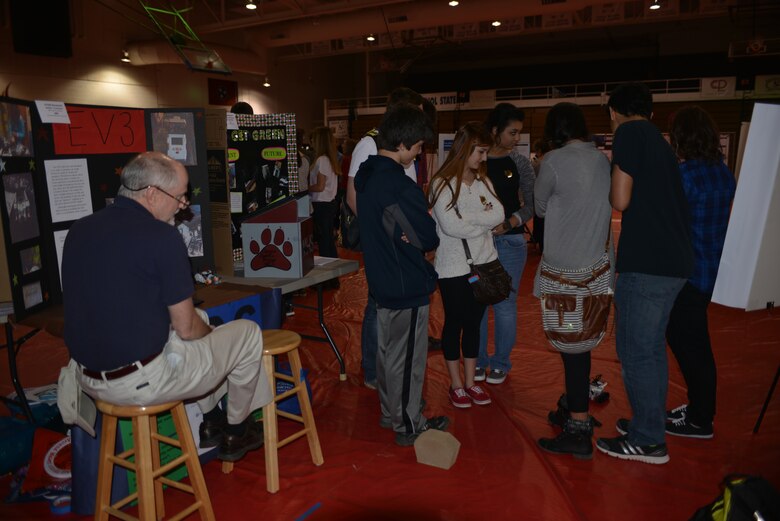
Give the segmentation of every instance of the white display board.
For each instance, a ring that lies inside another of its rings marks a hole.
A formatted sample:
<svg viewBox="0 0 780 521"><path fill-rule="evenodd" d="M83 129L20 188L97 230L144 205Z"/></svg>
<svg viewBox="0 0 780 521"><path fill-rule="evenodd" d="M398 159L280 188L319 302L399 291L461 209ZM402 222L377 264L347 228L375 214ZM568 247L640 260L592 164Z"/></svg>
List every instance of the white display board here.
<svg viewBox="0 0 780 521"><path fill-rule="evenodd" d="M777 145L780 134L780 105L755 103L735 197L712 301L723 305L750 310L762 309L770 305L780 305L780 195L780 149Z"/></svg>

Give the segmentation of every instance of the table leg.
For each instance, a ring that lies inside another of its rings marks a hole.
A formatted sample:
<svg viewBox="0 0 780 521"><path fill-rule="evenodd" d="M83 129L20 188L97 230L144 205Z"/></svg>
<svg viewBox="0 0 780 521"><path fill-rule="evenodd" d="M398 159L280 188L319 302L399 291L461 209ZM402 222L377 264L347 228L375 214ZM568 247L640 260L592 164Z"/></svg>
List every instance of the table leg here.
<svg viewBox="0 0 780 521"><path fill-rule="evenodd" d="M6 341L6 345L8 352L8 360L12 383L17 396L16 400L7 400L16 403L21 406L23 412L31 424L36 424L31 409L24 393L24 389L19 380L16 363L16 347L13 336L13 328L10 322L5 322ZM20 344L28 338L20 339Z"/></svg>
<svg viewBox="0 0 780 521"><path fill-rule="evenodd" d="M301 337L308 339L322 341L327 341L330 345L338 361L340 369L339 379L343 381L347 380L344 360L329 331L325 323L323 308L323 285L321 283L316 285L317 293L317 305L316 309L318 316L319 324L325 335L325 338L307 335L301 335ZM298 305L294 306L311 309L311 306Z"/></svg>

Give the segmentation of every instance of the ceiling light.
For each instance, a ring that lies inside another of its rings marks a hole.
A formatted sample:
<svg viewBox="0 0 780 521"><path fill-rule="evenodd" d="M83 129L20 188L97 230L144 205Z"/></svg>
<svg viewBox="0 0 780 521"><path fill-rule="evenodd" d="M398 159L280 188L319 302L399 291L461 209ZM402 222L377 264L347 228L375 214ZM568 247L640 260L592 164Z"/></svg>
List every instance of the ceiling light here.
<svg viewBox="0 0 780 521"><path fill-rule="evenodd" d="M661 8L661 5L659 4L659 0L653 0L653 2L649 7L650 10L656 10Z"/></svg>
<svg viewBox="0 0 780 521"><path fill-rule="evenodd" d="M501 24L501 22L497 20L492 22L492 26L497 27L499 27Z"/></svg>
<svg viewBox="0 0 780 521"><path fill-rule="evenodd" d="M250 10L254 10L257 9L257 5L255 4L254 0L248 0L246 5L245 7Z"/></svg>
<svg viewBox="0 0 780 521"><path fill-rule="evenodd" d="M449 6L454 7L458 6L459 4L460 3L456 0L450 0L448 3Z"/></svg>
<svg viewBox="0 0 780 521"><path fill-rule="evenodd" d="M367 41L371 42L375 41L376 38L375 37L373 34L369 34L366 38Z"/></svg>
<svg viewBox="0 0 780 521"><path fill-rule="evenodd" d="M123 49L122 54L121 61L125 63L130 63L131 61L128 51L124 50Z"/></svg>
<svg viewBox="0 0 780 521"><path fill-rule="evenodd" d="M268 77L265 77L265 79L263 83L262 82L263 87L269 88L271 85L269 81Z"/></svg>

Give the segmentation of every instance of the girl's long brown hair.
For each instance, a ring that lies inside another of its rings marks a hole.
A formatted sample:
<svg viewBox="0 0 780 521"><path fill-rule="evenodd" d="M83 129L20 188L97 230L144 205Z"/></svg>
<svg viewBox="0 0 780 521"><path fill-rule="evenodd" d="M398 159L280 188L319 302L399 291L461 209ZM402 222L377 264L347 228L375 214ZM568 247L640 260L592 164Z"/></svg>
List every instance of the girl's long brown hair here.
<svg viewBox="0 0 780 521"><path fill-rule="evenodd" d="M338 177L341 173L341 169L338 163L336 148L332 131L329 127L318 127L313 130L311 134L311 143L315 156L315 160L323 155L328 157L334 172Z"/></svg>
<svg viewBox="0 0 780 521"><path fill-rule="evenodd" d="M472 122L465 123L457 132L451 148L445 161L442 166L433 177L429 185L429 207L433 207L443 191L454 177L457 181L452 201L447 209L451 209L456 203L458 199L464 171L467 160L477 146L491 147L492 138L486 131L482 122ZM486 166L483 161L475 175L476 181L481 182L486 178ZM441 181L434 191L434 183L437 179Z"/></svg>

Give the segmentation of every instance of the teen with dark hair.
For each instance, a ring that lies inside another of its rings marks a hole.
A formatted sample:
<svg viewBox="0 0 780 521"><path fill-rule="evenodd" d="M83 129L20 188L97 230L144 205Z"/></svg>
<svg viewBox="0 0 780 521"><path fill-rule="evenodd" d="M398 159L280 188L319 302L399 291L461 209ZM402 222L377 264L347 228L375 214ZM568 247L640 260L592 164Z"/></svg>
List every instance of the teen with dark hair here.
<svg viewBox="0 0 780 521"><path fill-rule="evenodd" d="M471 404L484 405L491 403L490 397L474 380L479 348L479 327L486 307L475 299L470 282L471 267L468 263L463 240L467 242L474 264L483 264L497 259L491 230L504 220L504 213L485 171L485 162L492 138L478 122L470 122L459 129L444 164L431 180L429 198L440 241L436 254L435 263L445 316L441 344L451 382L449 392L450 401L457 408L469 408ZM463 356L464 380L460 377L460 363L461 351Z"/></svg>
<svg viewBox="0 0 780 521"><path fill-rule="evenodd" d="M609 236L612 209L609 202L610 178L609 162L590 140L584 116L579 106L571 103L559 103L552 107L545 118L544 139L553 145L553 150L546 154L535 185L535 212L544 219L548 235L542 261L558 268L576 270L591 267L602 258L606 241ZM555 438L541 438L538 443L546 451L558 454L571 454L578 458L587 459L592 457L593 418L588 415L591 353L587 351L582 353L561 353L565 377L566 399L558 401L567 405L547 415L551 422L564 430ZM534 295L542 297L539 287L539 270L534 281Z"/></svg>
<svg viewBox="0 0 780 521"><path fill-rule="evenodd" d="M494 242L501 263L512 279L512 291L506 300L492 306L494 312L495 326L494 336L495 340L494 353L491 357L487 353L488 333L487 309L484 314L480 328L480 346L475 381L486 381L490 384L502 384L511 368L510 354L515 344L517 324L517 293L521 276L526 262L527 252L522 225L533 217L534 172L529 160L515 150L523 126L524 112L510 103L499 103L488 115L484 125L492 140L487 162L487 174L504 209L505 221L493 228Z"/></svg>
<svg viewBox="0 0 780 521"><path fill-rule="evenodd" d="M694 258L694 271L679 293L672 309L666 331L666 338L683 374L688 390L688 404L678 407L667 413L666 434L696 438L713 438L713 421L716 410L716 365L712 352L708 328L707 310L715 283L736 185L734 176L723 161L717 128L708 113L697 106L689 106L679 110L674 116L670 130L671 144L681 162L679 166L690 215Z"/></svg>
<svg viewBox="0 0 780 521"><path fill-rule="evenodd" d="M377 346L376 303L373 297L369 292L364 313L361 332L361 364L364 374L364 385L371 389L376 389L376 356ZM346 198L346 203L353 212L357 214L356 194L354 180L358 169L367 158L378 153L376 138L379 130L375 128L370 130L357 144L353 152L348 174ZM401 103L408 103L415 106L427 107L428 112L432 109L435 115L435 109L430 103L426 104L423 97L415 91L405 87L400 87L395 89L389 94L387 102L387 110ZM406 176L416 183L418 179L415 161L413 156L407 164L402 164Z"/></svg>
<svg viewBox="0 0 780 521"><path fill-rule="evenodd" d="M660 132L648 119L652 113L652 94L643 83L631 83L618 86L610 97L608 104L614 135L610 201L614 209L623 212L616 268L618 275L615 293L616 319L616 349L621 362L624 383L633 414L632 420L619 419L617 425L620 437L598 439L597 446L599 450L614 457L657 464L666 463L669 459L664 435L666 415L665 409L668 379L668 365L664 335L674 301L693 269L693 252L690 239L690 221L677 160L673 151Z"/></svg>
<svg viewBox="0 0 780 521"><path fill-rule="evenodd" d="M422 389L427 359L427 337L430 295L435 289L437 274L424 255L439 245L435 223L428 212L427 202L421 189L405 175L403 165L409 163L418 154L423 142L433 137L430 121L418 107L408 104L399 104L386 112L379 127L378 154L364 160L355 177L360 234L369 291L376 301L378 340L376 371L383 426L392 427L396 434L395 442L403 447L412 445L421 432L429 429L446 430L450 420L443 416L427 419L422 413Z"/></svg>

